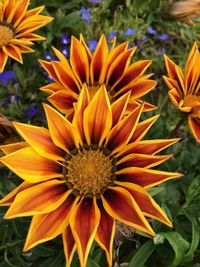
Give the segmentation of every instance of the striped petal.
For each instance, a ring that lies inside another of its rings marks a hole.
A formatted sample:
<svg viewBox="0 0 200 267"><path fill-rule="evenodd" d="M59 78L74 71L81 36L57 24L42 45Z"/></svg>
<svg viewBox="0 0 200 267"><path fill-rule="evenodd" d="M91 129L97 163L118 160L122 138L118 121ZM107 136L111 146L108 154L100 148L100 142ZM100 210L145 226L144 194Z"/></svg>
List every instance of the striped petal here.
<svg viewBox="0 0 200 267"><path fill-rule="evenodd" d="M1 48L0 51L0 72L1 74L4 70L4 68L7 62L8 56L5 52L4 54L4 52Z"/></svg>
<svg viewBox="0 0 200 267"><path fill-rule="evenodd" d="M103 205L107 213L115 219L119 220L127 225L144 232L154 236L155 234L151 227L145 218L142 212L136 202L128 191L120 187L111 187L103 194L102 199Z"/></svg>
<svg viewBox="0 0 200 267"><path fill-rule="evenodd" d="M97 208L96 200L95 198L91 199L89 198L85 198L77 205L71 217L70 218L70 224L74 238L76 242L77 248L80 264L81 267L85 267L90 249L94 240L95 236L100 220L100 212L98 206Z"/></svg>
<svg viewBox="0 0 200 267"><path fill-rule="evenodd" d="M71 229L69 225L68 225L62 234L63 243L65 256L66 258L66 267L70 267L73 257L74 253L76 249L76 245Z"/></svg>
<svg viewBox="0 0 200 267"><path fill-rule="evenodd" d="M197 142L200 142L200 118L193 118L191 114L188 118L188 122L191 130Z"/></svg>
<svg viewBox="0 0 200 267"><path fill-rule="evenodd" d="M67 190L67 188L64 181L55 180L51 180L43 183L38 184L28 188L17 194L12 204L8 210L5 216L6 219L14 218L24 216L29 216L41 214L50 212L56 210L67 198L71 192L71 190Z"/></svg>
<svg viewBox="0 0 200 267"><path fill-rule="evenodd" d="M32 220L27 237L25 245L23 251L25 252L39 244L45 242L54 238L64 232L69 222L69 217L78 200L73 195L69 195L68 197L58 208L51 212L45 214L35 215Z"/></svg>
<svg viewBox="0 0 200 267"><path fill-rule="evenodd" d="M4 154L9 154L21 149L22 148L26 147L29 145L25 142L20 142L16 143L4 145L1 145L0 148L0 150L2 150Z"/></svg>
<svg viewBox="0 0 200 267"><path fill-rule="evenodd" d="M15 45L10 44L6 46L3 46L2 48L4 53L7 55L20 63L24 63L23 62L20 49Z"/></svg>
<svg viewBox="0 0 200 267"><path fill-rule="evenodd" d="M42 157L31 148L30 147L26 147L7 155L1 158L0 161L16 174L23 179L28 182L32 183L36 183L50 179L54 178L63 177L60 164L52 160Z"/></svg>

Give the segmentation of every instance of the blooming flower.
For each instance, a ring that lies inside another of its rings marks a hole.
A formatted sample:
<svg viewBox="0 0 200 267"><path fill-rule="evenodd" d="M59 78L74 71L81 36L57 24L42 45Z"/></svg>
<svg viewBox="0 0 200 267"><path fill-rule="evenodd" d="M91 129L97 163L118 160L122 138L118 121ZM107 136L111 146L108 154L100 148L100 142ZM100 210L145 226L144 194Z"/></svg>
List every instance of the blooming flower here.
<svg viewBox="0 0 200 267"><path fill-rule="evenodd" d="M31 119L32 118L39 112L38 108L33 104L29 106L27 110L27 114L26 112L27 117Z"/></svg>
<svg viewBox="0 0 200 267"><path fill-rule="evenodd" d="M159 49L156 53L155 51L155 55L160 56L164 55L166 51L166 49L164 48Z"/></svg>
<svg viewBox="0 0 200 267"><path fill-rule="evenodd" d="M181 111L188 113L188 122L191 130L194 136L199 143L200 141L200 67L199 69L200 63L200 54L198 48L196 41L191 50L187 60L184 75L183 73L179 66L178 66L165 55L165 62L168 74L169 77L164 76L165 81L170 90L169 92L169 96L174 105Z"/></svg>
<svg viewBox="0 0 200 267"><path fill-rule="evenodd" d="M147 26L147 31L149 34L156 35L157 33L157 29L156 31L153 27L149 26L148 28Z"/></svg>
<svg viewBox="0 0 200 267"><path fill-rule="evenodd" d="M9 168L25 181L2 200L0 204L10 206L5 216L6 219L24 216L33 216L24 248L25 252L39 244L52 239L62 234L65 254L69 267L75 251L77 249L81 267L85 267L90 249L94 239L105 251L109 266L112 266L112 248L115 231L115 222L119 221L135 229L154 236L154 232L145 216L158 220L170 227L171 223L162 210L151 197L146 190L167 180L179 177L179 173L166 172L153 169L152 168L167 160L171 155L158 155L157 153L174 143L178 139L162 140L151 140L140 141L157 118L156 116L141 122L138 121L144 105L141 105L132 111L128 116L124 116L130 94L127 93L111 104L104 85L98 90L91 100L89 96L89 89L84 85L75 108L75 114L71 122L48 105L44 104L48 125L48 129L27 124L14 123L18 132L26 142L1 146L2 151L8 155L1 158L1 162Z"/></svg>
<svg viewBox="0 0 200 267"><path fill-rule="evenodd" d="M9 80L13 80L15 79L15 75L13 71L4 71L4 72L0 74L0 81L2 84L2 85L6 87L8 84Z"/></svg>
<svg viewBox="0 0 200 267"><path fill-rule="evenodd" d="M90 24L90 22L92 18L92 16L90 12L91 10L91 8L87 8L87 10L83 5L80 10L80 14L82 18L86 23L86 24Z"/></svg>
<svg viewBox="0 0 200 267"><path fill-rule="evenodd" d="M32 32L42 27L48 23L53 19L47 16L43 16L39 14L45 7L39 7L29 10L27 10L30 0L9 0L5 1L1 1L0 4L0 73L2 73L6 64L8 57L10 57L19 62L23 64L21 53L27 53L35 51L29 47L34 43L31 41L40 40L44 40L44 38Z"/></svg>
<svg viewBox="0 0 200 267"><path fill-rule="evenodd" d="M45 59L51 61L49 60L53 60L53 59L50 53L46 52L44 54Z"/></svg>
<svg viewBox="0 0 200 267"><path fill-rule="evenodd" d="M169 35L165 33L163 34L162 34L158 36L157 35L157 39L161 40L162 41L167 41L169 39Z"/></svg>
<svg viewBox="0 0 200 267"><path fill-rule="evenodd" d="M101 3L105 0L89 0L90 3L95 3L93 4L100 3Z"/></svg>
<svg viewBox="0 0 200 267"><path fill-rule="evenodd" d="M20 97L18 95L14 94L12 94L8 93L7 96L7 100L6 98L5 104L8 105L16 103L20 100Z"/></svg>
<svg viewBox="0 0 200 267"><path fill-rule="evenodd" d="M88 43L90 51L94 51L95 50L98 43L95 39L93 39L88 42Z"/></svg>
<svg viewBox="0 0 200 267"><path fill-rule="evenodd" d="M117 34L116 30L115 32L110 32L108 36L107 37L108 41L112 41L116 36Z"/></svg>
<svg viewBox="0 0 200 267"><path fill-rule="evenodd" d="M63 47L62 50L63 55L68 58L69 56L69 52L67 48L65 47Z"/></svg>
<svg viewBox="0 0 200 267"><path fill-rule="evenodd" d="M70 37L64 34L61 36L61 40L62 44L66 45L70 44Z"/></svg>
<svg viewBox="0 0 200 267"><path fill-rule="evenodd" d="M128 110L132 110L136 106L140 105L141 101L140 97L150 91L156 84L156 82L148 78L152 75L143 75L145 71L152 62L149 60L142 60L130 64L131 58L136 48L128 49L128 42L127 42L115 47L115 41L109 50L106 39L104 35L102 35L93 54L92 55L82 36L79 40L72 36L70 56L70 65L65 57L57 49L53 48L54 51L59 60L58 62L51 61L51 62L40 60L41 65L54 80L55 82L41 88L45 92L50 93L48 100L60 110L68 115L72 114L74 110L74 102L76 102L83 84L88 84L91 98L103 83L110 95L109 96L112 101L118 98L126 92L131 91L131 96L129 101ZM155 109L155 106L145 102L145 110L150 110Z"/></svg>
<svg viewBox="0 0 200 267"><path fill-rule="evenodd" d="M122 37L132 35L136 33L136 30L132 28L128 28L127 31L121 34Z"/></svg>

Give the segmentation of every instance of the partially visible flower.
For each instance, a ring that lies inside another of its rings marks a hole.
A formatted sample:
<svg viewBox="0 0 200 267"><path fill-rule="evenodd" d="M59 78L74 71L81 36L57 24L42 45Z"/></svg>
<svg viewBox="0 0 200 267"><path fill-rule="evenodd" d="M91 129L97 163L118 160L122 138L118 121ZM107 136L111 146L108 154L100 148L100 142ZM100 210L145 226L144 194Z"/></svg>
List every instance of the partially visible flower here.
<svg viewBox="0 0 200 267"><path fill-rule="evenodd" d="M80 10L80 14L82 18L86 23L86 24L90 24L90 22L92 18L91 12L91 8L87 8L87 10L83 5Z"/></svg>
<svg viewBox="0 0 200 267"><path fill-rule="evenodd" d="M172 155L159 155L161 151L178 141L177 139L155 140L141 140L145 135L158 116L139 122L143 108L143 104L133 110L129 115L125 116L126 107L130 93L121 96L117 101L111 103L104 85L98 90L91 100L89 96L89 90L85 84L81 91L75 110L74 118L71 122L54 109L46 104L44 106L47 119L48 129L21 123L14 123L17 131L23 138L25 142L1 146L2 151L7 153L0 161L21 178L23 182L9 194L0 201L1 206L10 206L4 217L6 219L29 216L33 216L23 251L25 252L38 245L62 235L65 255L67 260L66 266L70 266L76 249L77 251L81 267L87 267L87 259L94 240L105 252L109 267L113 266L112 260L113 244L117 220L122 223L151 236L156 236L147 218L155 219L172 228L172 224L163 211L146 190L168 180L180 177L179 173L162 171L152 168L169 159Z"/></svg>
<svg viewBox="0 0 200 267"><path fill-rule="evenodd" d="M117 33L115 30L114 32L110 32L107 37L107 40L110 41L111 41L116 37Z"/></svg>
<svg viewBox="0 0 200 267"><path fill-rule="evenodd" d="M180 1L173 4L172 7L171 14L175 17L180 21L186 23L194 25L195 24L193 20L193 19L197 18L200 14L200 1L198 0L182 0L184 1Z"/></svg>
<svg viewBox="0 0 200 267"><path fill-rule="evenodd" d="M149 26L148 28L147 26L147 31L149 34L156 35L157 33L157 29L156 31L153 27Z"/></svg>
<svg viewBox="0 0 200 267"><path fill-rule="evenodd" d="M159 49L159 50L155 52L155 55L160 56L164 55L166 53L166 49L164 48L163 48Z"/></svg>
<svg viewBox="0 0 200 267"><path fill-rule="evenodd" d="M141 42L144 42L149 38L145 35L143 35L140 39Z"/></svg>
<svg viewBox="0 0 200 267"><path fill-rule="evenodd" d="M70 54L69 53L68 49L65 47L63 47L62 50L63 55L67 58L68 58Z"/></svg>
<svg viewBox="0 0 200 267"><path fill-rule="evenodd" d="M169 88L169 96L174 105L182 112L188 113L188 122L191 130L194 136L199 143L200 141L200 55L196 41L193 46L187 59L186 65L184 73L182 72L181 68L177 65L165 55L165 62L168 74L169 77L163 76L166 83Z"/></svg>
<svg viewBox="0 0 200 267"><path fill-rule="evenodd" d="M156 38L162 41L166 41L169 40L169 36L170 38L169 34L163 33L165 34L158 35Z"/></svg>
<svg viewBox="0 0 200 267"><path fill-rule="evenodd" d="M8 92L7 97L5 104L8 105L9 105L19 102L20 98L21 97L15 94L11 94L9 93Z"/></svg>
<svg viewBox="0 0 200 267"><path fill-rule="evenodd" d="M53 58L50 53L46 52L45 51L44 56L45 59L51 61L49 60L53 60Z"/></svg>
<svg viewBox="0 0 200 267"><path fill-rule="evenodd" d="M93 4L100 3L101 3L105 0L87 0L91 3L95 3Z"/></svg>
<svg viewBox="0 0 200 267"><path fill-rule="evenodd" d="M132 28L128 28L127 31L123 32L121 35L122 37L132 35L136 33L136 30Z"/></svg>
<svg viewBox="0 0 200 267"><path fill-rule="evenodd" d="M4 71L4 72L0 74L0 83L4 86L6 87L8 84L9 80L14 80L15 78L15 73L12 71Z"/></svg>
<svg viewBox="0 0 200 267"><path fill-rule="evenodd" d="M117 99L122 95L130 91L131 95L129 103L127 107L127 113L143 102L140 98L155 87L156 83L155 81L150 79L151 75L144 75L144 73L151 63L151 60L143 60L137 61L131 64L131 58L137 47L128 48L128 42L125 42L118 46L115 46L115 40L113 43L111 48L109 48L104 34L100 39L93 54L91 52L81 34L80 40L79 40L72 36L70 58L69 62L63 54L53 47L54 52L59 59L58 63L54 61L48 62L40 59L40 62L43 67L52 78L54 82L41 88L44 91L50 94L48 100L62 112L64 112L67 116L73 114L74 110L74 105L77 101L80 90L84 84L88 85L90 96L93 97L94 93L99 90L100 86L104 84L109 94L110 99L113 101ZM156 108L156 107L146 102L145 103L144 111L152 110Z"/></svg>
<svg viewBox="0 0 200 267"><path fill-rule="evenodd" d="M42 27L50 22L54 18L46 16L43 16L39 14L44 8L43 6L28 10L27 9L30 3L30 0L17 0L15 1L9 0L5 1L1 1L0 4L0 73L2 73L9 57L10 57L19 62L23 63L22 57L21 53L29 53L35 51L29 47L34 43L31 41L40 40L46 39L32 32Z"/></svg>
<svg viewBox="0 0 200 267"><path fill-rule="evenodd" d="M66 45L70 44L70 37L64 34L61 36L61 40L62 44Z"/></svg>
<svg viewBox="0 0 200 267"><path fill-rule="evenodd" d="M26 112L27 117L30 119L32 119L39 111L39 109L33 104L31 104L28 108Z"/></svg>
<svg viewBox="0 0 200 267"><path fill-rule="evenodd" d="M93 39L88 42L88 43L90 51L94 51L95 50L98 43L95 39Z"/></svg>

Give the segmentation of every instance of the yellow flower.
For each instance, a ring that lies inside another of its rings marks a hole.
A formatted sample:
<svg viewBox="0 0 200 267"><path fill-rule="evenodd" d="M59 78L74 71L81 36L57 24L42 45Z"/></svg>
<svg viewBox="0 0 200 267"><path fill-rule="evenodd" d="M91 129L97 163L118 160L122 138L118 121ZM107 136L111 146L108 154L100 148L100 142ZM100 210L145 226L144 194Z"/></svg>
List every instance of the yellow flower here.
<svg viewBox="0 0 200 267"><path fill-rule="evenodd" d="M44 91L50 94L48 100L57 108L62 112L68 115L73 114L74 108L74 103L76 103L81 89L84 83L88 86L90 96L93 96L99 89L101 85L105 85L111 102L117 99L126 92L131 91L131 95L127 109L131 110L142 103L141 102L140 97L144 95L156 86L156 81L149 79L153 74L143 75L146 70L151 63L151 60L145 60L137 61L130 65L131 58L136 49L136 47L128 49L128 42L123 43L120 45L115 47L115 40L110 50L104 35L102 35L95 50L93 55L92 55L81 34L80 41L73 36L71 40L70 64L64 55L56 49L54 47L53 49L58 60L49 62L40 60L42 66L55 82L41 88ZM157 108L149 103L144 103L144 110L151 110Z"/></svg>
<svg viewBox="0 0 200 267"><path fill-rule="evenodd" d="M83 85L75 110L75 114L71 123L65 117L48 105L44 104L48 125L48 129L27 124L15 123L15 127L25 141L20 143L1 146L2 151L7 154L0 161L24 180L17 188L0 201L0 204L10 206L5 216L6 219L24 216L33 216L25 244L24 252L41 243L52 239L62 233L65 254L67 262L65 266L70 266L76 248L80 262L80 266L85 267L90 249L94 239L105 251L109 266L112 266L112 249L116 220L154 237L154 232L145 216L162 222L171 227L171 223L162 210L151 197L146 190L167 180L179 177L179 173L166 172L152 169L154 167L167 160L172 155L158 155L159 152L177 141L177 139L159 140L141 140L158 116L139 122L139 118L144 106L142 105L134 109L128 116L124 116L130 93L124 95L111 104L105 86L102 86L91 100L87 87Z"/></svg>
<svg viewBox="0 0 200 267"><path fill-rule="evenodd" d="M23 64L21 53L27 53L35 51L29 47L34 43L31 41L40 40L44 40L44 38L32 32L42 27L48 23L53 19L47 16L43 16L39 14L44 8L44 6L38 7L33 9L27 10L30 0L4 0L0 2L0 73L2 73L9 57Z"/></svg>
<svg viewBox="0 0 200 267"><path fill-rule="evenodd" d="M188 118L188 122L191 130L196 140L200 143L200 67L199 69L200 63L200 55L196 41L192 48L188 57L184 74L182 71L179 66L178 66L165 55L165 62L168 74L169 77L164 76L165 81L170 90L169 92L169 96L174 105L181 111L189 114Z"/></svg>

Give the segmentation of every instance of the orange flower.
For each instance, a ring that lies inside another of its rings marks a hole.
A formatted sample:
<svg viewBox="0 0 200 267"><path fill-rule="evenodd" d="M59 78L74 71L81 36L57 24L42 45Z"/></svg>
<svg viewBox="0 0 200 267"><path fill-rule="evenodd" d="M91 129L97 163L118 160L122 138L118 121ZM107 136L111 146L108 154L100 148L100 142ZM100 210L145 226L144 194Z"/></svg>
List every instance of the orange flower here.
<svg viewBox="0 0 200 267"><path fill-rule="evenodd" d="M161 209L151 197L146 190L167 180L179 177L180 174L150 169L169 159L172 155L159 155L158 152L175 143L178 139L160 140L141 140L158 116L139 122L139 118L144 106L139 106L127 116L124 115L130 94L128 93L120 97L117 101L110 104L109 98L105 86L102 86L91 100L88 88L84 85L75 109L75 114L72 122L69 121L56 110L45 104L44 106L48 124L48 129L27 124L15 123L15 127L26 142L1 146L1 150L8 155L1 158L1 162L24 180L22 184L0 201L0 204L10 206L5 216L6 219L24 216L33 216L24 249L26 251L41 243L52 239L61 234L63 238L64 249L67 261L69 267L75 251L77 249L81 267L85 267L90 249L94 239L105 251L109 266L112 266L112 247L115 230L115 224L116 220L152 236L156 235L145 216L162 222L171 227L171 223Z"/></svg>
<svg viewBox="0 0 200 267"><path fill-rule="evenodd" d="M8 56L19 62L23 64L21 53L27 53L35 51L29 47L34 43L31 41L40 40L46 39L32 32L42 27L51 21L52 19L51 17L39 15L39 14L44 8L44 6L39 7L29 10L27 10L30 0L2 0L0 3L0 73L2 73L7 62Z"/></svg>
<svg viewBox="0 0 200 267"><path fill-rule="evenodd" d="M145 60L137 61L132 64L130 62L132 56L136 49L136 47L128 49L128 42L123 43L120 45L115 47L115 39L110 50L104 35L101 36L95 51L93 55L92 55L81 34L80 41L73 36L71 40L70 65L65 56L60 52L54 48L53 49L59 61L53 61L49 62L41 60L39 61L43 67L55 82L41 88L44 91L50 94L48 100L57 108L62 112L68 115L72 114L74 110L74 103L77 102L78 96L84 83L88 85L90 97L94 95L101 85L105 85L111 102L117 99L126 92L131 91L128 109L131 110L142 103L139 98L155 87L156 82L148 78L153 75L151 74L143 76L145 71L152 62L149 60ZM149 103L145 103L144 107L145 111L157 108Z"/></svg>
<svg viewBox="0 0 200 267"><path fill-rule="evenodd" d="M200 67L199 69L200 63L200 54L198 48L197 43L195 42L188 57L186 65L184 75L183 73L179 66L178 66L165 55L165 61L168 74L169 77L163 76L166 83L170 90L169 92L169 96L174 105L181 111L189 114L188 118L188 122L191 130L194 136L199 143L200 141Z"/></svg>

